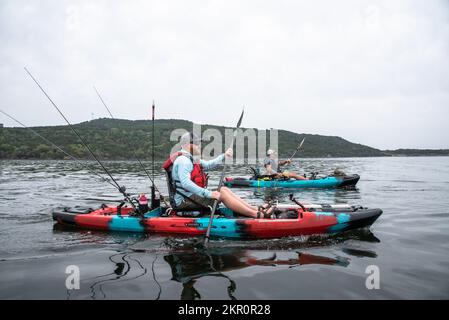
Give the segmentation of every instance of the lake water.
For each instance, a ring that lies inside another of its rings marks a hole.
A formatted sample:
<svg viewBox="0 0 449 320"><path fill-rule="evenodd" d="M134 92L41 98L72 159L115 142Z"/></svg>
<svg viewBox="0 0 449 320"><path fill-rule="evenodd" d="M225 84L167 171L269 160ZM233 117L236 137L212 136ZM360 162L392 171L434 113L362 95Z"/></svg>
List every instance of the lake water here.
<svg viewBox="0 0 449 320"><path fill-rule="evenodd" d="M70 161L0 161L0 299L203 299L387 299L392 298L449 299L449 157L410 158L298 159L300 172L318 171L328 175L336 166L349 173L359 173L361 178L356 190L265 190L236 189L237 194L253 202L260 202L270 197L288 203L288 194L294 192L296 197L310 202L359 204L383 209L384 213L369 230L358 230L330 237L302 237L272 240L246 241L213 240L207 252L197 246L192 238L100 232L62 228L54 225L50 211L56 207L81 205L94 207L121 199L113 188ZM106 162L114 176L132 192L149 192L149 182L134 162ZM80 267L80 290L67 290L65 284L67 276L65 268L71 264ZM368 290L365 284L368 276L366 272L368 266L377 266L380 277L380 289ZM233 166L227 171L240 176L249 174L244 166ZM156 175L158 187L165 193L166 184L161 170ZM217 186L219 171L211 173L210 184Z"/></svg>

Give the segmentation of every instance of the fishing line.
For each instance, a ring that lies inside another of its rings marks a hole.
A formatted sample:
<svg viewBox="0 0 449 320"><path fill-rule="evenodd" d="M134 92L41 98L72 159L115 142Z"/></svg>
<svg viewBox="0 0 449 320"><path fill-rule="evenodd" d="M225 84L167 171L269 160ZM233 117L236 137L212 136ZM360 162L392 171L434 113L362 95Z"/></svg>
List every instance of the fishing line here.
<svg viewBox="0 0 449 320"><path fill-rule="evenodd" d="M146 174L149 179L152 183L154 186L154 173L153 176L153 180L151 177L149 173L137 155L135 150L133 149L131 149L133 153L135 160L138 161L138 162L143 170ZM96 93L103 105L105 107L109 114L111 118L115 120L115 118L112 114L109 108L105 102L95 86L93 87ZM154 139L154 130L153 132L153 141ZM157 191L159 192L160 191L156 188ZM153 165L153 169L154 171L154 167Z"/></svg>
<svg viewBox="0 0 449 320"><path fill-rule="evenodd" d="M49 140L34 130L29 127L28 127L18 120L5 112L1 110L0 111L2 113L20 125L26 129L30 130L32 133L39 137L46 142L75 161L82 166L87 170L93 174L100 178L104 181L108 183L117 189L117 186L115 185L110 181L88 167L85 163L81 162L81 160L73 156L64 150L60 147Z"/></svg>
<svg viewBox="0 0 449 320"><path fill-rule="evenodd" d="M121 192L127 201L131 204L134 209L136 209L134 204L126 193L125 191L126 189L124 186L120 186L103 164L80 135L74 128L73 126L64 115L58 107L49 96L39 83L25 66L24 69L40 89L58 112L63 118L80 141L108 175L115 184L120 192Z"/></svg>

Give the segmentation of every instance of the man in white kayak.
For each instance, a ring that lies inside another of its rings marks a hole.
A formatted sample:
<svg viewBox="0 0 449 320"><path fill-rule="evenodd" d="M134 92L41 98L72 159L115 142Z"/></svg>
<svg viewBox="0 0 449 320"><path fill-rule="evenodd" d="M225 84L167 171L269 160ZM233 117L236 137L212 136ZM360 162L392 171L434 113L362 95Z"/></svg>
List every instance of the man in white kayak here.
<svg viewBox="0 0 449 320"><path fill-rule="evenodd" d="M212 191L207 188L207 178L204 172L214 168L221 164L225 158L233 158L233 150L229 149L223 154L211 160L207 161L199 159L201 152L200 145L201 141L197 135L191 132L188 132L181 136L181 151L176 155L176 159L173 161L172 174L173 185L176 191L174 199L178 210L194 208L199 206L206 207L212 207L216 199L221 202L228 208L242 215L254 218L272 218L272 213L275 207L258 207L252 206L236 195L228 188L222 187L220 191Z"/></svg>
<svg viewBox="0 0 449 320"><path fill-rule="evenodd" d="M277 178L283 178L299 180L309 180L306 178L296 173L287 171L280 171L279 167L291 163L290 159L283 161L277 161L277 152L271 149L267 150L267 156L264 161L264 166L265 170L264 175L271 175Z"/></svg>

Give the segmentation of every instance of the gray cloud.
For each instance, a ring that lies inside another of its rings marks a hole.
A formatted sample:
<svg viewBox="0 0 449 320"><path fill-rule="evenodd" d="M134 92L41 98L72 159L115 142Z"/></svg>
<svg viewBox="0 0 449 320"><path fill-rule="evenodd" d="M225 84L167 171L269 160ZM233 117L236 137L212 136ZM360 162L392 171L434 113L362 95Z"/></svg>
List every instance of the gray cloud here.
<svg viewBox="0 0 449 320"><path fill-rule="evenodd" d="M23 71L23 66L28 66L73 122L90 119L92 112L97 117L106 115L91 86L96 85L117 117L136 119L149 117L151 101L156 99L158 118L185 118L196 122L231 125L235 122L244 103L247 111L244 125L248 127L279 128L300 132L339 135L349 140L381 148L415 147L428 148L449 148L449 142L449 6L447 1L346 1L337 3L329 1L55 1L3 0L0 4L0 107L30 125L62 124L63 122ZM13 126L8 120L1 118L0 122Z"/></svg>

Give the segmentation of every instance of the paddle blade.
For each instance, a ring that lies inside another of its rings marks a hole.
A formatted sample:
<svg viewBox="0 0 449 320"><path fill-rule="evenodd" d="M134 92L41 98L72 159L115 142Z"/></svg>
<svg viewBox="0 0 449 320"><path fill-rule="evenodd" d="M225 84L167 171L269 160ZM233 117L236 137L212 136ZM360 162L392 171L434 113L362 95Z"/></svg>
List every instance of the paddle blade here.
<svg viewBox="0 0 449 320"><path fill-rule="evenodd" d="M156 120L155 119L155 103L153 99L152 110L152 121Z"/></svg>
<svg viewBox="0 0 449 320"><path fill-rule="evenodd" d="M242 111L242 112L237 124L236 128L239 128L241 125L243 119L244 113L244 107Z"/></svg>
<svg viewBox="0 0 449 320"><path fill-rule="evenodd" d="M304 137L300 144L298 148L299 150L301 148L305 140L305 139Z"/></svg>

